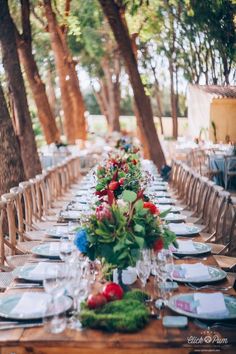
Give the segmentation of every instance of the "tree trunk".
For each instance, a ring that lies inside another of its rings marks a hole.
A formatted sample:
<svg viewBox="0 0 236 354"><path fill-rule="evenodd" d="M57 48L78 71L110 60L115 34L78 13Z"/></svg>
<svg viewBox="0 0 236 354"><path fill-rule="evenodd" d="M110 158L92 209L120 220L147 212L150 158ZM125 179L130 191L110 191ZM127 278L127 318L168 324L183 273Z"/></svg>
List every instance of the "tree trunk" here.
<svg viewBox="0 0 236 354"><path fill-rule="evenodd" d="M173 126L173 132L172 134L174 139L177 139L178 135L178 129L177 112L176 97L174 87L174 73L172 59L169 59L169 64L170 82L170 94L171 106L171 110Z"/></svg>
<svg viewBox="0 0 236 354"><path fill-rule="evenodd" d="M123 23L118 5L116 4L114 0L99 0L99 1L111 27L115 38L120 49L120 52L123 57L133 90L135 102L140 116L139 121L140 129L145 139L145 144L150 154L151 158L158 167L160 169L166 162L158 137L154 123L152 110L149 97L146 95L138 69L137 61L133 52L129 34Z"/></svg>
<svg viewBox="0 0 236 354"><path fill-rule="evenodd" d="M103 102L106 108L108 119L109 131L120 131L120 125L119 121L120 111L120 83L119 79L120 75L120 57L114 57L111 63L108 58L104 57L101 62L101 66L105 76L101 80L101 94L103 98Z"/></svg>
<svg viewBox="0 0 236 354"><path fill-rule="evenodd" d="M52 49L54 54L56 69L59 80L61 95L62 108L64 113L64 121L63 119L64 126L64 130L67 140L68 144L73 144L75 141L75 134L74 136L75 128L73 118L74 111L73 109L72 102L69 89L67 80L68 70L66 67L65 59L65 55L62 43L59 35L57 29L58 25L57 24L55 15L52 10L51 6L51 2L44 0L45 13L47 18L48 24L48 28L50 35Z"/></svg>
<svg viewBox="0 0 236 354"><path fill-rule="evenodd" d="M57 116L56 99L56 97L54 87L54 82L50 68L49 68L46 73L46 79L45 77L46 85L46 90L50 107L52 111L54 116Z"/></svg>
<svg viewBox="0 0 236 354"><path fill-rule="evenodd" d="M19 144L16 137L5 99L2 88L0 82L0 139L1 143L0 156L1 163L0 176L0 195L9 192L10 188L16 186L25 179L23 164L22 162Z"/></svg>
<svg viewBox="0 0 236 354"><path fill-rule="evenodd" d="M99 81L100 85L100 91L95 91L94 89L96 99L98 104L100 108L101 113L106 117L109 132L117 131L120 132L120 124L119 120L120 114L120 82L119 78L120 74L120 65L116 63L116 58L110 62L108 58L102 58L101 65L104 75Z"/></svg>
<svg viewBox="0 0 236 354"><path fill-rule="evenodd" d="M161 134L164 135L163 122L162 120L163 114L160 95L159 82L156 73L155 68L151 65L152 71L154 76L155 84L156 99L158 111L159 123L160 121Z"/></svg>
<svg viewBox="0 0 236 354"><path fill-rule="evenodd" d="M69 68L69 78L68 82L69 82L70 91L74 113L73 117L74 121L75 130L74 135L75 135L75 139L79 139L86 140L86 130L85 111L85 107L83 99L81 92L77 73L74 61L73 62L72 58L68 60L70 61Z"/></svg>
<svg viewBox="0 0 236 354"><path fill-rule="evenodd" d="M55 81L52 72L53 69L49 68L47 71L46 78L46 89L49 102L53 114L58 122L58 126L60 135L62 135L64 134L62 118L61 113L61 108L56 97L55 90Z"/></svg>
<svg viewBox="0 0 236 354"><path fill-rule="evenodd" d="M39 120L40 121L47 144L54 142L60 141L60 135L49 103L48 98L46 94L45 86L41 79L39 75L38 69L31 51L27 44L23 41L19 41L17 42L21 62L23 63L24 67L30 86L35 102L37 108Z"/></svg>
<svg viewBox="0 0 236 354"><path fill-rule="evenodd" d="M32 53L32 38L30 20L30 9L29 0L21 0L21 17L23 32L21 36L16 28L16 32L17 44L21 61L23 63L25 70L33 95L37 109L39 118L47 144L54 142L58 142L60 139L60 135L47 97L46 92L45 86L40 77L36 62Z"/></svg>
<svg viewBox="0 0 236 354"><path fill-rule="evenodd" d="M137 127L137 131L138 139L140 140L142 147L143 155L144 159L149 159L151 158L149 148L148 150L148 145L146 141L146 138L144 134L141 125L140 127L141 118L139 114L139 112L136 105L135 101L133 99L133 104L132 104L135 117L136 117Z"/></svg>
<svg viewBox="0 0 236 354"><path fill-rule="evenodd" d="M13 96L16 115L16 134L18 137L20 143L21 155L24 167L25 174L27 179L35 176L36 174L41 173L41 166L39 158L29 110L24 83L20 67L19 59L17 51L14 25L10 15L7 0L0 0L0 39L2 50L4 68L7 74L10 90Z"/></svg>
<svg viewBox="0 0 236 354"><path fill-rule="evenodd" d="M64 33L62 31L57 22L55 14L53 12L50 0L44 0L45 13L48 23L48 28L51 39L51 44L55 59L56 68L59 79L61 94L62 105L64 113L64 129L69 143L74 143L76 138L86 140L86 124L84 114L85 108L80 89L78 77L75 66L75 64L69 52Z"/></svg>

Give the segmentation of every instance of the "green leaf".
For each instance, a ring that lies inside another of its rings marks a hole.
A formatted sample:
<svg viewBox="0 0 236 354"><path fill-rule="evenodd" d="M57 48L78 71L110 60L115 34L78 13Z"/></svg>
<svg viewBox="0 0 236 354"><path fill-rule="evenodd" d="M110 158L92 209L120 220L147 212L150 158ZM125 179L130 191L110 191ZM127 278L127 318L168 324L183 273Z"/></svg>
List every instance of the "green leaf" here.
<svg viewBox="0 0 236 354"><path fill-rule="evenodd" d="M144 227L143 226L139 224L135 224L134 229L134 231L140 233L144 231Z"/></svg>
<svg viewBox="0 0 236 354"><path fill-rule="evenodd" d="M135 201L137 197L137 194L134 192L129 190L125 190L122 194L122 197L124 201L129 202L131 203Z"/></svg>
<svg viewBox="0 0 236 354"><path fill-rule="evenodd" d="M134 205L134 206L137 212L138 211L139 211L143 209L143 201L140 199L136 201Z"/></svg>
<svg viewBox="0 0 236 354"><path fill-rule="evenodd" d="M135 237L135 241L136 241L140 249L142 249L144 245L144 239L141 237Z"/></svg>
<svg viewBox="0 0 236 354"><path fill-rule="evenodd" d="M160 212L160 218L164 218L171 212L171 208L167 209L167 210L162 212L161 214Z"/></svg>
<svg viewBox="0 0 236 354"><path fill-rule="evenodd" d="M113 250L114 252L115 253L121 251L124 247L125 249L125 245L123 241L123 240L119 242L114 246Z"/></svg>

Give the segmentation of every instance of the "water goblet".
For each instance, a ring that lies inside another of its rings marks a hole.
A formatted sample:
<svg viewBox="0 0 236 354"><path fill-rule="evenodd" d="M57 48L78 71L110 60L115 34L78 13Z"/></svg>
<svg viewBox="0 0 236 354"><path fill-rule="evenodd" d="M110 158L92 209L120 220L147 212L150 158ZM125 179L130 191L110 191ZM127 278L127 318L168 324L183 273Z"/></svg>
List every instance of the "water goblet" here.
<svg viewBox="0 0 236 354"><path fill-rule="evenodd" d="M46 269L45 276L43 282L44 288L46 292L51 296L51 301L48 305L48 310L55 314L51 318L47 319L45 317L45 324L48 324L47 329L52 333L60 333L65 329L66 325L65 317L63 313L59 315L58 312L60 312L60 302L59 300L61 296L65 294L66 286L66 269L63 264L61 264L56 268L52 272L50 268Z"/></svg>

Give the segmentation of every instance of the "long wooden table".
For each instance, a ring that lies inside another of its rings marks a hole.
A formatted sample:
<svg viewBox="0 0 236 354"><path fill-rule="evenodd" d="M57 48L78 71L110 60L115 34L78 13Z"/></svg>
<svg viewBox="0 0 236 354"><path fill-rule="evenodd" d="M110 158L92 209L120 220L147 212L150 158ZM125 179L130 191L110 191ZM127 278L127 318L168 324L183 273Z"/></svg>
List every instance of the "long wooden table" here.
<svg viewBox="0 0 236 354"><path fill-rule="evenodd" d="M213 351L225 353L236 353L236 337L233 329L216 328L209 331L201 329L194 324L193 320L189 319L189 323L186 329L167 328L163 327L161 320L151 319L149 324L141 331L131 334L112 333L112 334L97 330L85 329L81 331L77 331L66 329L62 334L53 334L47 333L43 327L39 327L28 329L19 329L0 331L0 354L27 354L31 353L38 354L52 353L71 354L77 353L84 354L145 354L178 353L182 354L189 353L196 353ZM224 286L232 285L235 280L234 274L228 274L228 278L219 283ZM216 265L213 255L209 255L206 260L201 261L205 264L212 265ZM179 284L178 292L193 292L187 286ZM193 263L199 261L195 259L190 259L186 260L176 260L175 263ZM176 315L172 311L167 308L163 310L163 315ZM8 289L7 293L19 292L25 290ZM227 293L232 295L236 295L234 289L230 289ZM203 241L199 235L193 239L197 241ZM216 340L219 343L220 341L224 344L216 344ZM215 290L204 290L209 292ZM151 281L148 286L152 286Z"/></svg>

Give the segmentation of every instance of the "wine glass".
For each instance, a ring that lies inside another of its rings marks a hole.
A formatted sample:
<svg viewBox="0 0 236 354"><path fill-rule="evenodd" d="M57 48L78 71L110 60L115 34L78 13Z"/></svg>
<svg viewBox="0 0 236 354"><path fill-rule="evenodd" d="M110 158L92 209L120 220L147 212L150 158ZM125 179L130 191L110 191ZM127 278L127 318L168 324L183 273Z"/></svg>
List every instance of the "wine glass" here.
<svg viewBox="0 0 236 354"><path fill-rule="evenodd" d="M148 262L144 260L138 260L136 264L136 271L139 278L141 282L141 285L144 291L146 283L148 278L149 278L150 272L150 266L149 262Z"/></svg>
<svg viewBox="0 0 236 354"><path fill-rule="evenodd" d="M159 299L155 302L158 307L162 307L167 304L169 298L172 294L172 287L170 283L171 281L172 283L172 275L174 263L173 262L173 258L172 254L170 250L168 250L164 249L157 253L156 260L156 277L155 282L157 287L158 295Z"/></svg>
<svg viewBox="0 0 236 354"><path fill-rule="evenodd" d="M44 288L46 292L51 296L51 303L48 304L48 311L53 311L51 312L55 314L49 320L49 331L52 333L59 333L63 331L66 327L66 323L65 318L63 314L59 315L56 313L60 312L60 306L61 302L57 300L59 300L61 296L65 294L66 286L66 269L63 264L59 264L58 267L51 271L50 267L46 269L45 276L43 282ZM47 322L45 318L45 323Z"/></svg>
<svg viewBox="0 0 236 354"><path fill-rule="evenodd" d="M67 262L69 258L73 256L73 253L76 249L73 243L70 239L68 235L64 235L66 236L62 236L60 239L59 253L61 260Z"/></svg>
<svg viewBox="0 0 236 354"><path fill-rule="evenodd" d="M72 267L69 276L69 286L71 294L73 298L73 310L72 315L69 319L68 322L68 326L70 329L81 330L82 326L81 321L80 323L79 316L81 303L87 296L89 292L90 287L89 284L89 279L84 278L85 273L86 274L85 270L86 266L85 265L86 263L84 257L80 254L78 254L77 261L74 267Z"/></svg>

